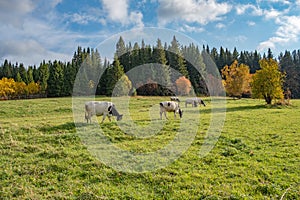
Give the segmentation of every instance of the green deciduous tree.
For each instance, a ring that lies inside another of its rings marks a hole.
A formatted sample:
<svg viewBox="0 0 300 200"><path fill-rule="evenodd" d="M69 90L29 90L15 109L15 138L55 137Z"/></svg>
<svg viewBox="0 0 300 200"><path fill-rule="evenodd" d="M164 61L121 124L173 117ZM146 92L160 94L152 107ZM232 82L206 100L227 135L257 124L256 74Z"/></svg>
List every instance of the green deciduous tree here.
<svg viewBox="0 0 300 200"><path fill-rule="evenodd" d="M274 59L270 59L266 58L259 61L261 69L262 70L259 70L255 73L253 77L252 88L252 93L253 97L260 98L264 98L267 104L271 104L273 99L282 99L283 97L283 89L282 89L285 76L284 74L280 72L278 63Z"/></svg>

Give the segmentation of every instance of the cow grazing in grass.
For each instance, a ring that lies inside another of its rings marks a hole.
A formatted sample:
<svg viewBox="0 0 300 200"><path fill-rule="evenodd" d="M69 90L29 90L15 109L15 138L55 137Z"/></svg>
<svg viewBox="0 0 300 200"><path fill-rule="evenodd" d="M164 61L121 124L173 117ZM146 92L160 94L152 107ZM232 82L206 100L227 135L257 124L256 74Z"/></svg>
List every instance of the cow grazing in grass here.
<svg viewBox="0 0 300 200"><path fill-rule="evenodd" d="M185 107L187 107L187 104L192 104L192 107L197 107L199 103L201 107L201 104L205 106L206 106L206 105L202 99L196 97L194 98L190 98L186 99L185 103Z"/></svg>
<svg viewBox="0 0 300 200"><path fill-rule="evenodd" d="M180 102L179 98L175 96L174 96L170 97L171 102L172 101L175 101Z"/></svg>
<svg viewBox="0 0 300 200"><path fill-rule="evenodd" d="M160 105L160 119L162 119L162 114L164 113L165 118L168 119L166 113L167 112L174 112L174 118L176 118L176 113L179 113L180 118L182 118L183 112L184 111L180 109L178 102L170 101L164 101L166 102L161 102Z"/></svg>
<svg viewBox="0 0 300 200"><path fill-rule="evenodd" d="M91 117L94 115L99 116L103 116L101 123L105 120L106 116L108 116L110 122L111 120L111 116L116 116L117 121L121 120L123 115L119 114L115 106L112 102L100 101L90 101L85 103L85 118L87 121L87 123L91 122Z"/></svg>

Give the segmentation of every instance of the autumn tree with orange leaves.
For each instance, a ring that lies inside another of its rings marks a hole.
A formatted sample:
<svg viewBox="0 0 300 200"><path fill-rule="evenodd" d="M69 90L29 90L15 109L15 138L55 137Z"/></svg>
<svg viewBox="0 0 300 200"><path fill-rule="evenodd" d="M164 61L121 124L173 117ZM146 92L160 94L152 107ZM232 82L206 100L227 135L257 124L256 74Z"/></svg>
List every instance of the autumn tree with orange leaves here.
<svg viewBox="0 0 300 200"><path fill-rule="evenodd" d="M223 84L225 88L227 95L233 97L241 98L243 93L249 93L250 89L250 82L251 78L250 74L250 70L248 66L244 64L240 64L235 60L230 66L226 65L222 70Z"/></svg>
<svg viewBox="0 0 300 200"><path fill-rule="evenodd" d="M182 76L178 78L175 82L178 94L181 95L188 95L190 93L192 85L191 84L190 80L183 76Z"/></svg>

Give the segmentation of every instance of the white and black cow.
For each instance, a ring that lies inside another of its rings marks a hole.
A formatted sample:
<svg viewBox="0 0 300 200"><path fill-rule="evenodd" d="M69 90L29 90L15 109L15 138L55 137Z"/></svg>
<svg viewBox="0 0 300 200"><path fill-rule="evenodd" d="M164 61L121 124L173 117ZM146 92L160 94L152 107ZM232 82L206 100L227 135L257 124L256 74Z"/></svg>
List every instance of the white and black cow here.
<svg viewBox="0 0 300 200"><path fill-rule="evenodd" d="M179 98L175 96L174 96L170 97L171 102L172 101L175 101L180 102Z"/></svg>
<svg viewBox="0 0 300 200"><path fill-rule="evenodd" d="M185 107L187 107L187 104L192 104L192 107L197 107L199 103L201 106L201 104L205 106L206 106L206 105L202 99L196 97L194 98L189 98L185 100Z"/></svg>
<svg viewBox="0 0 300 200"><path fill-rule="evenodd" d="M184 111L180 109L178 102L170 101L164 101L166 102L161 102L160 105L160 119L162 119L162 114L164 113L165 118L168 119L166 113L167 112L174 112L174 118L176 118L176 113L179 113L180 118L182 118L183 112Z"/></svg>
<svg viewBox="0 0 300 200"><path fill-rule="evenodd" d="M114 104L112 102L102 101L90 101L85 103L85 120L86 118L88 124L89 120L91 123L91 118L93 115L100 116L104 115L101 122L102 124L105 119L107 115L108 117L111 122L111 116L116 116L117 121L121 120L123 115L119 113L116 109Z"/></svg>

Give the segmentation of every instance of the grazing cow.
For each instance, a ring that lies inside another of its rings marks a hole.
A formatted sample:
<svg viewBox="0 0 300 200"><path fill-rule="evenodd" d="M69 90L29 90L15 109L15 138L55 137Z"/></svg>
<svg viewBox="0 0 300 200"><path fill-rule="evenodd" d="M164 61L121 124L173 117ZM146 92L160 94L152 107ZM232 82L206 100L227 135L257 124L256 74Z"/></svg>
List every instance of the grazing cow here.
<svg viewBox="0 0 300 200"><path fill-rule="evenodd" d="M170 97L171 102L172 101L175 101L180 102L179 98L175 96L174 96Z"/></svg>
<svg viewBox="0 0 300 200"><path fill-rule="evenodd" d="M85 103L85 120L86 118L88 124L89 120L91 123L91 118L93 115L100 116L104 115L101 122L102 124L105 119L107 115L109 119L110 122L111 120L111 116L115 116L117 117L117 121L121 120L123 115L119 114L119 113L116 109L114 104L112 102L100 101L90 101Z"/></svg>
<svg viewBox="0 0 300 200"><path fill-rule="evenodd" d="M165 118L168 119L166 113L167 112L174 112L174 117L176 120L176 113L179 113L180 118L182 118L183 112L184 111L180 109L178 102L170 101L164 101L166 102L161 102L160 105L160 119L162 119L162 114L164 113Z"/></svg>
<svg viewBox="0 0 300 200"><path fill-rule="evenodd" d="M206 105L202 99L196 97L194 98L190 98L186 99L185 103L185 107L187 107L187 104L192 104L192 107L197 107L199 103L201 107L201 104L205 106L206 106Z"/></svg>

